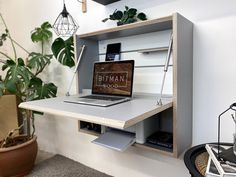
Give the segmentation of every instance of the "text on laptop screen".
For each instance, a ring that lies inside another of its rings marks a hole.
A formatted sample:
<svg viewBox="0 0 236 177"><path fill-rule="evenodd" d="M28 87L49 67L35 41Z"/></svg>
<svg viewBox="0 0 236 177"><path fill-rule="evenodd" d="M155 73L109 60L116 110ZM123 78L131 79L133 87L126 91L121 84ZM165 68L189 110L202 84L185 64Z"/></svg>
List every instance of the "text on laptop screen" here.
<svg viewBox="0 0 236 177"><path fill-rule="evenodd" d="M95 63L94 66L93 80L93 84L92 93L95 94L102 94L115 95L126 96L130 96L132 95L133 75L134 65L134 61L132 60L125 60L127 61L106 62Z"/></svg>

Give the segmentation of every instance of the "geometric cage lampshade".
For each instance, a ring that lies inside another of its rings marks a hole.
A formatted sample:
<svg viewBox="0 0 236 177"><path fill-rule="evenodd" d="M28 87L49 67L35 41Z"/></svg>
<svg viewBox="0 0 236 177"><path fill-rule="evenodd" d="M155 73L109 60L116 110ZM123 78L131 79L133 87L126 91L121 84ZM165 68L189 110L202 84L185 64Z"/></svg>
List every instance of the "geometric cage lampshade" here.
<svg viewBox="0 0 236 177"><path fill-rule="evenodd" d="M58 36L66 37L70 37L70 36L74 35L79 27L75 20L73 18L68 12L65 5L65 1L64 4L63 10L59 15L53 25L53 28L55 32Z"/></svg>

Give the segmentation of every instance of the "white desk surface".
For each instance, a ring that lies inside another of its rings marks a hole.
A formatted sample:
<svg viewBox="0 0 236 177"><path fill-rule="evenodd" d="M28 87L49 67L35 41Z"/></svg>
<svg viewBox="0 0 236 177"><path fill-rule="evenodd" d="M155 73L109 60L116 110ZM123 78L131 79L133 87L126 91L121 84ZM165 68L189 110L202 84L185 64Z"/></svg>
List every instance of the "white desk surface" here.
<svg viewBox="0 0 236 177"><path fill-rule="evenodd" d="M163 105L158 107L157 103L157 97L140 96L136 96L130 101L108 107L101 107L85 105L80 104L66 103L62 101L65 100L65 97L59 97L41 100L26 102L21 103L18 107L30 110L42 112L50 114L74 118L76 119L99 124L115 128L122 129L126 128L135 124L155 114L172 107L173 103L171 98L166 99L162 99Z"/></svg>

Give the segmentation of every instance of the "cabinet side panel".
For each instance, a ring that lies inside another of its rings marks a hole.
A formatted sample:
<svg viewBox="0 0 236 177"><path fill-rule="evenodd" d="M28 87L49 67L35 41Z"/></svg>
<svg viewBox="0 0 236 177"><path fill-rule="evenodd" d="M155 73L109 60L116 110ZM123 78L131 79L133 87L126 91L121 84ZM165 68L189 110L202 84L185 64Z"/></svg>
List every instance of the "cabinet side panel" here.
<svg viewBox="0 0 236 177"><path fill-rule="evenodd" d="M98 53L98 41L88 40L84 39L80 39L77 35L76 46L77 57L79 57L81 50L81 46L84 45L85 45L85 49L78 68L78 90L81 94L82 90L83 89L91 89L92 87L93 70L93 66L94 62L99 60Z"/></svg>
<svg viewBox="0 0 236 177"><path fill-rule="evenodd" d="M193 86L192 88L193 80L193 26L192 22L191 22L180 15L176 13L173 17L174 18L173 25L173 31L174 41L173 46L174 68L174 100L174 128L175 138L175 150L176 156L180 155L185 149L191 146L192 142L192 100Z"/></svg>

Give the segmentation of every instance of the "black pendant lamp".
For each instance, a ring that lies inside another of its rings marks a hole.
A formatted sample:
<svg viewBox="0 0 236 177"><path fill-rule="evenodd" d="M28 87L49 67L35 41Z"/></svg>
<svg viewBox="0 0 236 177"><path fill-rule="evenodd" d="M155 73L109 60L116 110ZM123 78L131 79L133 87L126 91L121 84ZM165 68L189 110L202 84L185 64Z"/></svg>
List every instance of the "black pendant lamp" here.
<svg viewBox="0 0 236 177"><path fill-rule="evenodd" d="M64 4L63 10L59 15L53 25L53 28L55 32L58 36L65 37L69 37L75 34L77 30L79 27L75 20L73 18L67 10L66 8L65 1L66 0L63 0L63 4Z"/></svg>

